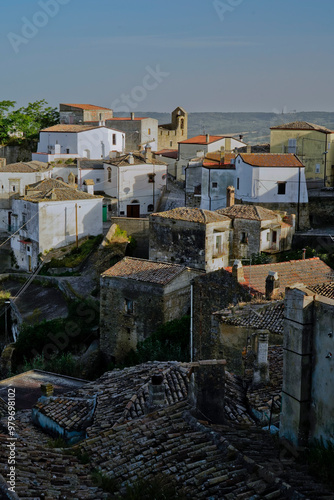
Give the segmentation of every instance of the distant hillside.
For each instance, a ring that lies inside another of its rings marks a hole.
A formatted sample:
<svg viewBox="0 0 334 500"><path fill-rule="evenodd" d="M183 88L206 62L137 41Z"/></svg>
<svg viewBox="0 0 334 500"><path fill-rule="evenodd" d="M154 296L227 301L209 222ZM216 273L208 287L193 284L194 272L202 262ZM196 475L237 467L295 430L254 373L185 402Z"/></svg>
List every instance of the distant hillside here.
<svg viewBox="0 0 334 500"><path fill-rule="evenodd" d="M334 112L304 112L277 114L273 113L259 113L255 112L249 113L228 113L212 112L204 113L189 113L188 138L202 133L217 134L243 134L245 142L252 144L269 142L270 134L270 127L275 126L294 121L306 121L327 127L334 131ZM158 119L159 124L169 123L171 118L169 113L144 112L137 111L135 116L148 116ZM128 116L128 114L118 113L117 116Z"/></svg>

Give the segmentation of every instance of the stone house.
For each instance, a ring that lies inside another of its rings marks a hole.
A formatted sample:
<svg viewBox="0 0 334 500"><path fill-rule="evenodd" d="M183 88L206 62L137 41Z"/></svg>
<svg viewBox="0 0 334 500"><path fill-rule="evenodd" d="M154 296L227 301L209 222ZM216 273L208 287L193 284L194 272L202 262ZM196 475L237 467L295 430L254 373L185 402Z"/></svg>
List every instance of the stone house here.
<svg viewBox="0 0 334 500"><path fill-rule="evenodd" d="M6 165L6 161L4 161L0 167L0 231L12 231L12 203L14 199L24 195L26 186L44 179L50 178L52 173L50 166L42 162L35 161L14 163Z"/></svg>
<svg viewBox="0 0 334 500"><path fill-rule="evenodd" d="M305 283L310 287L320 282L328 283L334 280L334 271L317 257L303 260L247 266L242 266L238 260L234 266L223 269L195 278L193 282L193 300L192 305L193 315L194 359L219 359L223 356L224 344L216 321L212 314L231 305L249 301L253 297L260 299L274 300L283 298L286 287L298 283Z"/></svg>
<svg viewBox="0 0 334 500"><path fill-rule="evenodd" d="M235 193L236 203L245 204L252 204L265 207L271 210L285 211L288 215L296 214L296 222L297 230L304 228L309 228L308 197L305 175L305 166L296 155L291 153L284 154L262 153L264 154L252 153L242 153L237 155L236 162L236 189Z"/></svg>
<svg viewBox="0 0 334 500"><path fill-rule="evenodd" d="M104 180L103 189L105 194L113 198L117 204L115 209L113 215L118 216L137 217L146 216L158 209L160 199L166 188L167 176L167 167L166 163L153 157L151 148L147 146L144 153L128 153L124 155L117 155L104 163Z"/></svg>
<svg viewBox="0 0 334 500"><path fill-rule="evenodd" d="M204 158L196 158L189 161L188 165L185 169L185 180L186 206L192 207L196 207L208 210L215 210L225 207L227 202L226 194L228 186L235 185L235 153L224 153L224 150L217 153L208 153Z"/></svg>
<svg viewBox="0 0 334 500"><path fill-rule="evenodd" d="M292 240L295 229L295 215L283 217L278 213L260 206L250 205L237 205L233 204L215 212L231 218L233 227L232 236L231 260L236 259L251 259L252 255L256 255L262 252L273 254L291 249ZM230 199L234 197L234 188L230 188Z"/></svg>
<svg viewBox="0 0 334 500"><path fill-rule="evenodd" d="M156 158L166 163L168 167L168 174L175 178L176 176L176 168L178 156L178 150L176 149L171 149L167 148L169 149L164 149L157 151L154 153L155 157Z"/></svg>
<svg viewBox="0 0 334 500"><path fill-rule="evenodd" d="M334 149L333 145L334 137L334 132L325 127L303 121L298 121L271 127L270 140L270 153L289 153L296 154L305 167L305 175L308 188L314 188L326 186L333 186L333 181Z"/></svg>
<svg viewBox="0 0 334 500"><path fill-rule="evenodd" d="M26 188L26 195L22 198L13 200L12 226L15 231L19 229L18 233L13 235L11 239L11 247L19 267L25 271L34 271L38 266L39 255L53 248L58 248L74 242L79 238L90 235L95 236L102 234L102 197L92 195L76 189L61 181L54 179L47 179L31 185Z"/></svg>
<svg viewBox="0 0 334 500"><path fill-rule="evenodd" d="M197 157L199 158L204 157L209 153L224 151L226 153L231 153L233 150L246 144L238 139L230 135L214 135L207 134L205 135L199 135L179 142L178 147L178 158L176 176L176 180L185 180L185 170L190 160Z"/></svg>
<svg viewBox="0 0 334 500"><path fill-rule="evenodd" d="M125 147L125 134L118 130L105 127L107 126L58 124L42 130L41 129L37 152L32 154L32 159L45 162L51 162L60 159L84 158L100 160L101 159L109 159L111 151L123 152Z"/></svg>
<svg viewBox="0 0 334 500"><path fill-rule="evenodd" d="M113 118L113 113L112 109L107 108L93 105L89 104L66 104L62 103L59 105L60 119L60 124L82 124L93 121L96 122L102 122L108 119Z"/></svg>
<svg viewBox="0 0 334 500"><path fill-rule="evenodd" d="M188 114L182 107L178 107L172 112L171 119L171 123L163 125L158 125L158 150L169 149L176 149L178 146L178 142L181 141L186 140L188 135Z"/></svg>
<svg viewBox="0 0 334 500"><path fill-rule="evenodd" d="M190 303L190 281L201 272L177 264L152 262L148 260L126 257L101 275L101 292L100 309L101 313L100 344L101 351L108 360L113 359L117 362L121 361L131 349L135 350L138 342L143 341L157 330L157 326L189 313Z"/></svg>
<svg viewBox="0 0 334 500"><path fill-rule="evenodd" d="M208 271L214 270L227 266L229 261L231 230L231 220L227 217L211 211L194 208L181 207L164 212L152 214L150 218L149 257L153 261L168 262L173 262Z"/></svg>
<svg viewBox="0 0 334 500"><path fill-rule="evenodd" d="M106 121L105 126L112 128L116 128L125 133L126 139L124 152L142 151L146 144L150 144L152 151L156 151L159 149L158 144L158 120L148 117L136 117L135 113L131 112L130 117L115 117Z"/></svg>
<svg viewBox="0 0 334 500"><path fill-rule="evenodd" d="M334 442L334 403L332 395L334 381L333 350L334 334L333 330L334 320L334 288L333 282L312 286L308 286L300 284L287 288L285 298L284 362L283 369L283 380L282 407L280 427L280 436L290 440L296 447L304 446L313 441L322 439L325 444Z"/></svg>

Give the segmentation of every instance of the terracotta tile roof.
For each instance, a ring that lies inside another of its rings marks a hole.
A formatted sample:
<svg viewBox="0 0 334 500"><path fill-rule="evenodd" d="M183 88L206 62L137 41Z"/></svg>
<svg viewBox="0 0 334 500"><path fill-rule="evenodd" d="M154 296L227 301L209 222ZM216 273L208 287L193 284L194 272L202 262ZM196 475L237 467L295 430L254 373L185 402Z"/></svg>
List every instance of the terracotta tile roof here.
<svg viewBox="0 0 334 500"><path fill-rule="evenodd" d="M328 283L324 283L313 285L308 285L309 289L317 294L327 298L334 299L334 282L330 282Z"/></svg>
<svg viewBox="0 0 334 500"><path fill-rule="evenodd" d="M132 279L137 281L141 281L155 283L163 285L168 284L173 279L187 269L186 267L177 264L156 262L137 258L125 257L109 269L102 273L102 277L112 277Z"/></svg>
<svg viewBox="0 0 334 500"><path fill-rule="evenodd" d="M66 124L58 124L41 130L40 132L49 132L70 133L78 133L82 132L99 128L103 128L101 126L95 125L97 126L91 125L86 125Z"/></svg>
<svg viewBox="0 0 334 500"><path fill-rule="evenodd" d="M252 166L275 167L305 167L295 154L288 153L284 154L274 153L240 153L239 155L245 163Z"/></svg>
<svg viewBox="0 0 334 500"><path fill-rule="evenodd" d="M61 201L93 199L102 198L82 191L77 190L64 182L57 179L46 179L30 185L26 187L26 194L23 198L25 201L36 202L36 203L44 201Z"/></svg>
<svg viewBox="0 0 334 500"><path fill-rule="evenodd" d="M154 158L152 154L152 159L146 159L144 154L143 154L137 152L127 153L118 157L113 158L109 160L105 160L104 163L105 163L117 166L142 165L144 164L163 165L167 165L164 161ZM131 156L133 160L131 164L129 160Z"/></svg>
<svg viewBox="0 0 334 500"><path fill-rule="evenodd" d="M209 140L207 143L207 136L205 135L200 135L193 137L183 141L179 141L179 144L200 144L204 145L206 144L210 144L219 140L225 139L224 138L224 136L209 136Z"/></svg>
<svg viewBox="0 0 334 500"><path fill-rule="evenodd" d="M221 222L229 220L229 218L223 215L218 214L212 211L196 208L183 207L179 207L168 211L151 214L151 216L158 217L175 220L180 220L189 221L197 223L207 224L215 222Z"/></svg>
<svg viewBox="0 0 334 500"><path fill-rule="evenodd" d="M271 130L306 130L322 132L327 134L330 133L334 133L333 131L325 127L315 124L304 121L297 121L293 122L289 122L291 123L284 124L277 126L271 127Z"/></svg>
<svg viewBox="0 0 334 500"><path fill-rule="evenodd" d="M32 161L28 162L19 162L5 165L5 166L0 167L0 173L4 172L27 173L31 173L35 172L46 171L50 169L51 168L48 164L44 162L35 161Z"/></svg>
<svg viewBox="0 0 334 500"><path fill-rule="evenodd" d="M89 104L74 104L62 103L62 105L78 108L85 110L105 110L112 111L110 108L102 107Z"/></svg>
<svg viewBox="0 0 334 500"><path fill-rule="evenodd" d="M237 326L247 327L259 329L265 329L277 334L283 334L284 308L284 302L282 301L273 303L259 304L248 303L245 307L240 308L238 307L230 308L214 313L216 317L219 317L219 321L226 324Z"/></svg>
<svg viewBox="0 0 334 500"><path fill-rule="evenodd" d="M230 217L232 219L236 218L240 219L259 220L257 221L266 220L277 220L281 221L281 217L273 211L259 206L249 205L237 204L232 206L216 210L217 213L223 215Z"/></svg>
<svg viewBox="0 0 334 500"><path fill-rule="evenodd" d="M220 152L215 152L217 153L208 153L203 160L203 164L202 162L203 167L208 168L231 168L235 169L235 164L230 162L236 157L235 153L226 153L222 156Z"/></svg>
<svg viewBox="0 0 334 500"><path fill-rule="evenodd" d="M163 150L158 151L153 154L158 155L160 155L165 157L177 159L178 157L178 150L167 149L163 149Z"/></svg>
<svg viewBox="0 0 334 500"><path fill-rule="evenodd" d="M43 398L37 402L33 409L51 419L67 431L80 431L86 429L91 424L96 403L96 398L72 398L64 396L56 397Z"/></svg>
<svg viewBox="0 0 334 500"><path fill-rule="evenodd" d="M260 294L265 294L265 282L270 270L278 273L280 285L279 290L283 295L286 287L291 286L297 283L302 283L306 286L311 286L322 282L326 283L334 281L334 271L321 260L317 257L303 260L294 260L286 262L247 266L243 266L245 281L239 284L251 289L251 293ZM225 270L231 273L233 268L229 267Z"/></svg>
<svg viewBox="0 0 334 500"><path fill-rule="evenodd" d="M107 118L106 121L139 121L144 120L150 118L148 117L134 117L133 119L130 117L115 117L111 118Z"/></svg>

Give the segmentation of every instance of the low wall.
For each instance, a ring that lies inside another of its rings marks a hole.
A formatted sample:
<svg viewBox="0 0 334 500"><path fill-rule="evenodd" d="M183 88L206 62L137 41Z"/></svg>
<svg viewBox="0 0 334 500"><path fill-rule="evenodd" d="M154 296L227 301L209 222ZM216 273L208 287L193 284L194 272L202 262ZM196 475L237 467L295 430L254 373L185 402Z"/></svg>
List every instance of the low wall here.
<svg viewBox="0 0 334 500"><path fill-rule="evenodd" d="M120 228L120 229L127 232L128 236L132 236L136 241L137 244L132 256L136 257L148 259L149 257L149 218L138 218L116 217L111 217L111 224L117 224Z"/></svg>

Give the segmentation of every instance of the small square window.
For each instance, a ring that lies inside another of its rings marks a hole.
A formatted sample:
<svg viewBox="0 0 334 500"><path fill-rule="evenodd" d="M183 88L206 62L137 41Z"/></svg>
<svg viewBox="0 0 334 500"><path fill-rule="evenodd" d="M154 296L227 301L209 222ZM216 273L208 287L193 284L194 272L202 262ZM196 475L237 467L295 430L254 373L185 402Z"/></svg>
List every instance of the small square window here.
<svg viewBox="0 0 334 500"><path fill-rule="evenodd" d="M280 195L285 195L286 193L286 182L278 182L278 189L277 194Z"/></svg>
<svg viewBox="0 0 334 500"><path fill-rule="evenodd" d="M248 244L248 233L244 232L242 232L240 238L240 243L243 244Z"/></svg>
<svg viewBox="0 0 334 500"><path fill-rule="evenodd" d="M212 188L217 188L218 187L218 183L216 182L212 182Z"/></svg>

